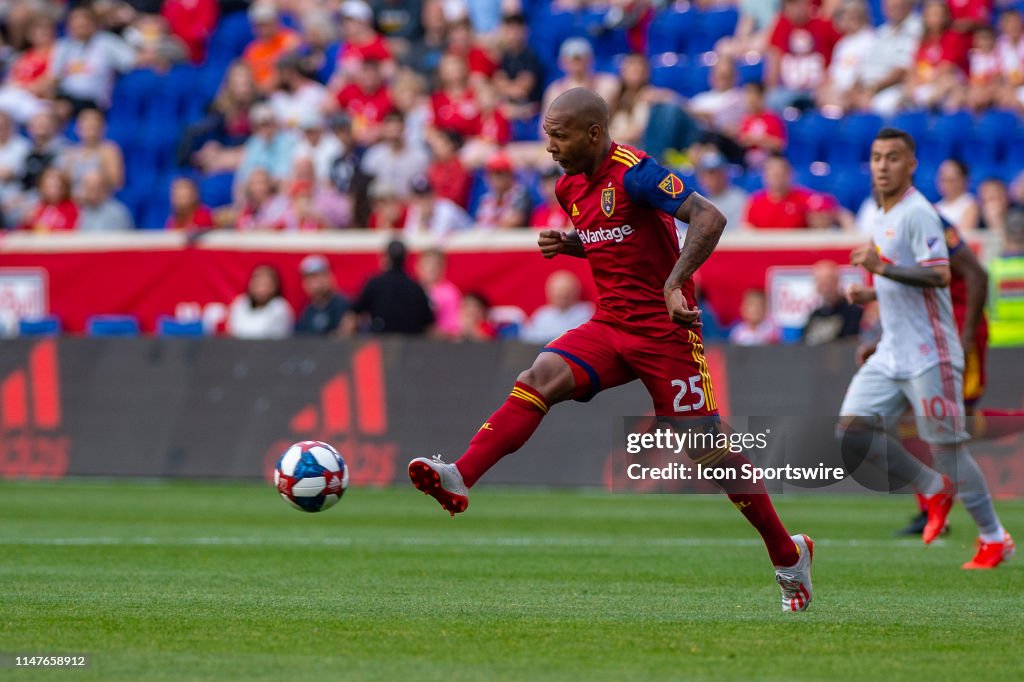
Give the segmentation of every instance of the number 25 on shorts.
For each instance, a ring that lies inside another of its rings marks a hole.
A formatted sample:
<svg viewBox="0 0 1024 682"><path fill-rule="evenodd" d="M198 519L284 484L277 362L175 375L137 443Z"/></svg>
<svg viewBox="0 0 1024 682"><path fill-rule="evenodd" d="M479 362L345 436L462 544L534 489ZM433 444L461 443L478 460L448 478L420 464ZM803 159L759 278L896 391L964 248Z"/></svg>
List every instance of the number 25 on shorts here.
<svg viewBox="0 0 1024 682"><path fill-rule="evenodd" d="M700 409L705 405L706 399L704 390L700 385L702 377L698 374L689 377L688 381L677 379L671 381L672 387L679 389L673 401L673 407L676 412L687 412Z"/></svg>

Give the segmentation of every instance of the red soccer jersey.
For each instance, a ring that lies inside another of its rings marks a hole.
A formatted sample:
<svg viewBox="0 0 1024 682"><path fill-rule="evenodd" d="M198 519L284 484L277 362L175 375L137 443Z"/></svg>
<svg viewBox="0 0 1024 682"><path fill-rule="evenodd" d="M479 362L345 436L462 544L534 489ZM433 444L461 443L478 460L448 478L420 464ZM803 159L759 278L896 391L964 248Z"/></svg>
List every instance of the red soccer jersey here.
<svg viewBox="0 0 1024 682"><path fill-rule="evenodd" d="M770 46L778 51L781 59L780 70L780 78L784 86L795 90L812 89L820 85L823 80L839 35L831 21L818 17L813 18L805 24L800 26L794 25L785 15L780 15L771 33L769 42Z"/></svg>
<svg viewBox="0 0 1024 682"><path fill-rule="evenodd" d="M777 199L769 195L767 191L763 190L756 192L749 201L746 212L746 222L753 227L763 229L783 229L804 228L808 227L807 214L813 193L801 187L794 187L784 196Z"/></svg>
<svg viewBox="0 0 1024 682"><path fill-rule="evenodd" d="M572 222L583 244L599 295L598 307L592 320L608 323L633 333L651 336L662 336L678 332L679 327L670 321L664 301L663 287L679 256L680 242L673 215L692 191L674 174L660 166L655 160L636 148L613 143L609 153L592 177L582 174L562 176L556 184L556 195ZM681 289L687 301L693 303L695 299L692 280L687 280Z"/></svg>
<svg viewBox="0 0 1024 682"><path fill-rule="evenodd" d="M968 295L966 282L955 270L951 270L950 292L957 329L962 332L966 318L968 303ZM954 254L962 248L971 248L962 239L955 226L943 219L943 225L949 254L951 261ZM982 315L975 333L976 338L987 337L988 327L986 315Z"/></svg>
<svg viewBox="0 0 1024 682"><path fill-rule="evenodd" d="M381 86L376 92L366 92L359 85L352 83L340 89L336 96L336 102L354 118L353 127L359 129L376 126L382 122L384 118L394 107L387 86Z"/></svg>

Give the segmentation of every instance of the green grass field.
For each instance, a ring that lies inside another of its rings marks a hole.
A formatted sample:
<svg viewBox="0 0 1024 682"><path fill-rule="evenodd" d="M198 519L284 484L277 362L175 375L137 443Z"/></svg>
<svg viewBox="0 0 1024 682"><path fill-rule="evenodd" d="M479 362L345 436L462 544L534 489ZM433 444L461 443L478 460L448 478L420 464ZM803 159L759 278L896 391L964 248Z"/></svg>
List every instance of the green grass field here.
<svg viewBox="0 0 1024 682"><path fill-rule="evenodd" d="M931 548L889 537L913 506L909 498L782 497L777 503L786 525L816 539L815 604L804 614L782 614L772 571L758 539L724 498L479 489L467 514L453 520L432 501L411 489L351 490L337 507L314 516L288 508L269 486L71 482L56 484L0 483L0 653L91 653L92 668L75 670L2 669L0 679L187 680L191 679L568 680L1022 679L1021 645L1024 562L989 572L961 572L974 540L962 508L953 511L954 534ZM1024 536L1024 502L1000 503L1005 523Z"/></svg>

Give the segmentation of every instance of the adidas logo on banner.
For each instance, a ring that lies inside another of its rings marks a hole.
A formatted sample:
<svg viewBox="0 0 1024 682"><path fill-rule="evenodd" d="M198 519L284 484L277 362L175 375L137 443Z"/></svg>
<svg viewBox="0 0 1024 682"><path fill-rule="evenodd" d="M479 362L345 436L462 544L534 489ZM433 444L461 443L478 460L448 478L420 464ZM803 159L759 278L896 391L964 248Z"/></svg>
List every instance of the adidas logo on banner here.
<svg viewBox="0 0 1024 682"><path fill-rule="evenodd" d="M61 478L68 470L70 442L68 438L58 433L62 422L60 391L56 340L46 339L35 344L29 352L27 367L19 367L0 380L0 478Z"/></svg>

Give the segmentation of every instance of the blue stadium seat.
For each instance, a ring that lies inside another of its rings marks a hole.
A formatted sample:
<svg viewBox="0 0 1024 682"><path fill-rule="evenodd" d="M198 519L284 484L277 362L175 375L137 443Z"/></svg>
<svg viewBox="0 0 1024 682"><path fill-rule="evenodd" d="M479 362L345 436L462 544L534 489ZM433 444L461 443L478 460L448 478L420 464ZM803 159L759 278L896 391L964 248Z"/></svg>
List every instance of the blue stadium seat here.
<svg viewBox="0 0 1024 682"><path fill-rule="evenodd" d="M753 193L763 189L763 179L760 173L753 171L747 171L746 173L738 177L734 180L734 184L749 193Z"/></svg>
<svg viewBox="0 0 1024 682"><path fill-rule="evenodd" d="M18 323L18 332L20 336L51 336L60 334L61 330L61 321L56 315L48 315L46 316L20 319Z"/></svg>
<svg viewBox="0 0 1024 682"><path fill-rule="evenodd" d="M914 175L914 186L930 201L935 202L940 199L936 185L936 179L939 163L930 164L919 161L919 165L917 170Z"/></svg>
<svg viewBox="0 0 1024 682"><path fill-rule="evenodd" d="M516 119L511 122L511 140L514 142L527 141L535 141L540 139L540 116L538 114L528 119Z"/></svg>
<svg viewBox="0 0 1024 682"><path fill-rule="evenodd" d="M138 319L131 315L123 315L107 314L105 315L95 315L88 318L86 323L87 333L91 336L103 337L112 336L138 336L140 332Z"/></svg>
<svg viewBox="0 0 1024 682"><path fill-rule="evenodd" d="M737 64L738 79L739 85L755 82L759 83L764 81L764 60L760 60L752 64L742 63Z"/></svg>
<svg viewBox="0 0 1024 682"><path fill-rule="evenodd" d="M851 211L856 212L865 198L871 194L871 181L869 171L864 167L845 167L833 169L829 176L829 191L834 195L841 205Z"/></svg>
<svg viewBox="0 0 1024 682"><path fill-rule="evenodd" d="M714 50L714 46L721 38L733 35L738 19L738 13L735 7L725 7L702 11L696 11L694 19L694 29L689 38L687 48L690 55L696 55Z"/></svg>
<svg viewBox="0 0 1024 682"><path fill-rule="evenodd" d="M865 162L869 159L871 143L879 130L885 125L882 118L874 114L862 113L846 115L842 120L838 137L828 143L826 157L830 164L837 165L846 165Z"/></svg>
<svg viewBox="0 0 1024 682"><path fill-rule="evenodd" d="M651 84L657 87L669 89L681 94L685 91L687 86L686 65L686 59L677 60L675 53L663 53L651 58Z"/></svg>
<svg viewBox="0 0 1024 682"><path fill-rule="evenodd" d="M204 177L198 181L200 195L202 202L208 206L215 208L227 205L232 202L232 191L234 179L234 173L221 173Z"/></svg>
<svg viewBox="0 0 1024 682"><path fill-rule="evenodd" d="M786 152L788 157L795 165L806 165L824 158L826 142L834 141L838 136L839 122L825 117L817 112L811 111L803 114L800 118L787 123L787 132L789 141Z"/></svg>
<svg viewBox="0 0 1024 682"><path fill-rule="evenodd" d="M253 38L253 33L246 12L242 11L228 14L221 17L209 41L208 60L214 57L223 60L231 60L241 55L247 45Z"/></svg>
<svg viewBox="0 0 1024 682"><path fill-rule="evenodd" d="M590 36L595 55L595 66L598 71L611 72L616 72L614 58L619 55L631 53L625 30L619 29L607 30L604 26L604 19L608 12L604 9L592 9L582 13L581 24L585 32Z"/></svg>
<svg viewBox="0 0 1024 682"><path fill-rule="evenodd" d="M929 117L926 111L905 111L897 114L888 122L889 126L905 131L913 137L917 145L921 145L924 141L929 128Z"/></svg>
<svg viewBox="0 0 1024 682"><path fill-rule="evenodd" d="M548 78L552 80L557 77L558 69L558 53L562 43L566 38L579 33L576 23L576 16L568 12L551 12L549 6L530 17L530 43L545 66Z"/></svg>
<svg viewBox="0 0 1024 682"><path fill-rule="evenodd" d="M947 158L960 158L963 152L962 142L966 139L965 133L971 130L973 125L972 117L966 112L957 112L937 116L933 121L925 138L925 144L920 146L919 160L936 165Z"/></svg>
<svg viewBox="0 0 1024 682"><path fill-rule="evenodd" d="M967 138L967 147L970 151L966 158L971 165L980 163L995 164L1003 159L1006 148L1006 138L1014 136L1018 126L1018 122L1014 113L1002 110L990 110L983 113L975 119L974 124Z"/></svg>
<svg viewBox="0 0 1024 682"><path fill-rule="evenodd" d="M163 315L158 318L157 323L157 332L159 336L174 337L187 337L192 338L201 337L205 334L202 322L199 319L191 322L185 322L179 321L171 316Z"/></svg>
<svg viewBox="0 0 1024 682"><path fill-rule="evenodd" d="M1003 179L1003 168L996 162L978 162L972 159L969 165L970 172L969 181L969 192L976 193L980 184L985 181L991 179Z"/></svg>
<svg viewBox="0 0 1024 682"><path fill-rule="evenodd" d="M647 52L649 56L667 52L688 53L687 39L694 34L695 21L693 12L689 10L685 11L677 11L671 8L658 13L649 25Z"/></svg>

